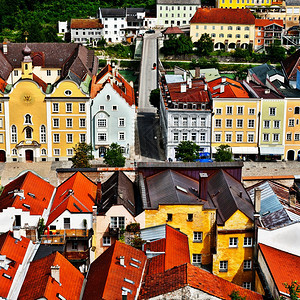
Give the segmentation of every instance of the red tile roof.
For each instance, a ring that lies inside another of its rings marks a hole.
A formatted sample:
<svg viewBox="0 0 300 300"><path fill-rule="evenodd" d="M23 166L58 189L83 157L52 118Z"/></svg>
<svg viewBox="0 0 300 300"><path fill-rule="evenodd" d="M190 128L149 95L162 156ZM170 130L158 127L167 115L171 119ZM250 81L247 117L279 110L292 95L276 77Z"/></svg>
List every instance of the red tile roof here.
<svg viewBox="0 0 300 300"><path fill-rule="evenodd" d="M7 82L1 78L0 79L0 89L3 93L7 85Z"/></svg>
<svg viewBox="0 0 300 300"><path fill-rule="evenodd" d="M166 226L166 238L161 239L147 244L147 249L156 252L164 252L166 253L154 257L149 260L149 266L147 272L149 274L154 274L158 273L163 272L174 267L190 262L189 248L188 241L188 237L183 233L168 225L164 225Z"/></svg>
<svg viewBox="0 0 300 300"><path fill-rule="evenodd" d="M31 262L25 279L18 298L19 300L46 299L58 299L56 294L59 294L66 299L79 300L84 277L69 261L58 252L54 253L41 259ZM58 266L60 267L59 272L59 284L55 279L51 277L51 266Z"/></svg>
<svg viewBox="0 0 300 300"><path fill-rule="evenodd" d="M93 212L92 206L96 204L95 203L97 185L80 172L76 172L69 178L57 187L56 193L47 223L47 227L50 224L59 216L65 211L67 210L72 213L87 212Z"/></svg>
<svg viewBox="0 0 300 300"><path fill-rule="evenodd" d="M104 27L102 23L101 23L99 19L71 19L71 23L70 28L73 29L85 29L89 28L91 29L98 28L102 28Z"/></svg>
<svg viewBox="0 0 300 300"><path fill-rule="evenodd" d="M218 78L212 81L208 82L209 89L213 98L249 98L249 96L247 92L243 86L237 81L230 79L231 78L221 77L223 78ZM222 84L224 87L224 92L221 92L221 88ZM226 81L222 82L222 79Z"/></svg>
<svg viewBox="0 0 300 300"><path fill-rule="evenodd" d="M122 299L122 288L128 289L132 291L132 293L128 293L127 298L129 300L135 299L143 274L146 261L146 255L141 251L123 243L117 241L91 264L83 297L83 300L112 299ZM120 265L119 256L124 256L125 267Z"/></svg>
<svg viewBox="0 0 300 300"><path fill-rule="evenodd" d="M115 76L113 76L113 70L111 66L112 65L106 65L100 72L97 76L93 77L92 83L91 86L91 98L95 98L97 95L107 83L111 84L116 92L123 98L125 99L127 103L131 106L135 104L135 96L133 87L127 82L123 76L116 71ZM105 83L100 84L99 81L109 74L110 76L108 77L113 77L113 79L107 79Z"/></svg>
<svg viewBox="0 0 300 300"><path fill-rule="evenodd" d="M172 34L184 34L184 33L179 27L175 26L173 27L169 27L163 31L163 34L167 35Z"/></svg>
<svg viewBox="0 0 300 300"><path fill-rule="evenodd" d="M277 288L279 292L289 293L287 289L284 287L283 283L291 284L291 282L295 280L300 282L300 257L277 249L260 243L259 246L269 270L275 283Z"/></svg>
<svg viewBox="0 0 300 300"><path fill-rule="evenodd" d="M9 207L13 207L21 209L24 211L29 211L31 215L42 215L45 209L47 209L54 189L52 185L38 176L29 171L14 180L6 185L0 197L0 212ZM14 196L13 190L24 190L24 195L25 199L22 199L18 196ZM26 204L30 205L30 210L22 205Z"/></svg>
<svg viewBox="0 0 300 300"><path fill-rule="evenodd" d="M191 24L196 23L208 24L209 23L218 24L216 23L225 24L232 24L251 25L255 25L255 18L249 9L235 9L215 8L198 8L196 12L190 21Z"/></svg>
<svg viewBox="0 0 300 300"><path fill-rule="evenodd" d="M10 289L16 273L20 264L22 264L25 255L29 244L30 240L24 237L21 238L21 240L16 240L13 236L12 232L8 231L10 232L5 233L0 236L0 255L5 255L7 259L11 260L11 261L7 270L4 268L0 268L0 297L6 298L8 294ZM2 275L6 274L12 277L10 280Z"/></svg>
<svg viewBox="0 0 300 300"><path fill-rule="evenodd" d="M283 27L283 20L277 20L261 19L255 19L255 26L258 27L258 26L263 27L273 24L276 24L282 27Z"/></svg>
<svg viewBox="0 0 300 300"><path fill-rule="evenodd" d="M190 264L184 264L169 270L163 273L152 275L146 275L145 282L142 288L139 299L146 299L165 294L189 286L221 299L231 299L230 294L234 291L238 291L241 297L246 297L246 300L263 299L262 295L256 293L252 291L243 288L221 278L212 274L205 270Z"/></svg>

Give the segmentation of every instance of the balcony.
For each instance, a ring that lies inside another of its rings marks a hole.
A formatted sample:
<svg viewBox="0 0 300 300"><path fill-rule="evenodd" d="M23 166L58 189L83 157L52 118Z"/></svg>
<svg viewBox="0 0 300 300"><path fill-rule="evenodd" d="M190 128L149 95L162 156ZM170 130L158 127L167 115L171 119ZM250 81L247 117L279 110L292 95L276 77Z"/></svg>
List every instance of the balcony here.
<svg viewBox="0 0 300 300"><path fill-rule="evenodd" d="M50 234L42 235L41 238L41 243L46 244L64 244L67 239L75 239L77 240L82 239L86 239L90 236L91 232L89 230L81 229L67 229L65 230L52 230L48 233Z"/></svg>
<svg viewBox="0 0 300 300"><path fill-rule="evenodd" d="M88 259L89 257L89 250L85 251L69 251L64 253L65 258L72 261L84 260L84 261Z"/></svg>

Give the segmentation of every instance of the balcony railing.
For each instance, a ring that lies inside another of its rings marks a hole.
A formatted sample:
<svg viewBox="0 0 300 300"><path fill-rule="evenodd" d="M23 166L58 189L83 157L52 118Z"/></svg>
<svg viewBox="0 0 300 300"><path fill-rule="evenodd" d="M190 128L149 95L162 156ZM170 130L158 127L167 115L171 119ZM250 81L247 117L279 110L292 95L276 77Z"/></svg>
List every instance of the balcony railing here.
<svg viewBox="0 0 300 300"><path fill-rule="evenodd" d="M41 243L48 244L64 244L66 239L75 238L84 238L89 236L89 230L81 229L67 229L65 230L52 230L48 233L50 234L42 235L41 238Z"/></svg>
<svg viewBox="0 0 300 300"><path fill-rule="evenodd" d="M88 259L89 255L89 251L67 251L69 252L65 252L64 255L68 260L84 260Z"/></svg>

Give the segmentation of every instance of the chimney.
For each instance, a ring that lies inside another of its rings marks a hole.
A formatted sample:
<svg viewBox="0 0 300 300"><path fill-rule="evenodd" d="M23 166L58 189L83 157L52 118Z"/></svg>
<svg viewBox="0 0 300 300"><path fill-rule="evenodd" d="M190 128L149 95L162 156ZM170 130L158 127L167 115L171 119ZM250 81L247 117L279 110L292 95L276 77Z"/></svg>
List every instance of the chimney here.
<svg viewBox="0 0 300 300"><path fill-rule="evenodd" d="M101 202L102 194L102 187L100 179L97 179L97 186L96 199L96 203L100 203Z"/></svg>
<svg viewBox="0 0 300 300"><path fill-rule="evenodd" d="M60 282L60 266L58 265L54 266L51 266L51 277L57 281L59 284Z"/></svg>
<svg viewBox="0 0 300 300"><path fill-rule="evenodd" d="M24 190L15 189L13 192L14 192L14 197L19 196L21 198L25 199L24 196Z"/></svg>
<svg viewBox="0 0 300 300"><path fill-rule="evenodd" d="M202 199L207 200L207 182L208 174L206 173L199 173L199 198Z"/></svg>
<svg viewBox="0 0 300 300"><path fill-rule="evenodd" d="M254 203L255 213L259 214L261 209L261 191L263 191L259 188L255 188L254 193Z"/></svg>
<svg viewBox="0 0 300 300"><path fill-rule="evenodd" d="M223 84L221 84L220 87L220 93L224 93L225 88Z"/></svg>
<svg viewBox="0 0 300 300"><path fill-rule="evenodd" d="M226 77L222 77L222 78L221 82L224 83L226 82Z"/></svg>
<svg viewBox="0 0 300 300"><path fill-rule="evenodd" d="M188 84L190 90L192 87L192 79L190 78L188 78Z"/></svg>
<svg viewBox="0 0 300 300"><path fill-rule="evenodd" d="M3 54L7 54L8 50L7 44L5 41L3 44Z"/></svg>
<svg viewBox="0 0 300 300"><path fill-rule="evenodd" d="M204 90L207 91L207 84L204 85Z"/></svg>
<svg viewBox="0 0 300 300"><path fill-rule="evenodd" d="M181 91L180 89L181 93L185 93L186 91L186 84L184 83L185 84L181 84Z"/></svg>
<svg viewBox="0 0 300 300"><path fill-rule="evenodd" d="M184 71L183 76L183 80L186 81L187 80L187 76L186 71Z"/></svg>
<svg viewBox="0 0 300 300"><path fill-rule="evenodd" d="M296 198L296 194L292 192L292 194L290 191L289 195L289 199L288 200L289 206L294 207L295 207L297 202Z"/></svg>
<svg viewBox="0 0 300 300"><path fill-rule="evenodd" d="M200 67L195 67L195 78L200 78Z"/></svg>
<svg viewBox="0 0 300 300"><path fill-rule="evenodd" d="M120 256L119 261L120 261L120 265L125 267L125 257L124 256Z"/></svg>

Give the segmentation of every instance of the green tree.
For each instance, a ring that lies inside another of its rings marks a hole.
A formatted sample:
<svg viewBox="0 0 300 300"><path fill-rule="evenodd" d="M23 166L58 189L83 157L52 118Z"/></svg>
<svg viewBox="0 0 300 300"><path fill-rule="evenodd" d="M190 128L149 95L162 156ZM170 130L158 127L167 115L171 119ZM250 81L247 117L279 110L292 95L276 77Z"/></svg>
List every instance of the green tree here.
<svg viewBox="0 0 300 300"><path fill-rule="evenodd" d="M227 143L226 145L223 144L216 148L215 159L215 160L219 162L224 161L232 161L232 152L230 147Z"/></svg>
<svg viewBox="0 0 300 300"><path fill-rule="evenodd" d="M283 284L287 290L288 289L290 295L289 299L294 300L299 300L300 298L300 283L299 285L297 281L292 281L291 284L285 283L283 283ZM280 297L280 300L284 300L287 298L283 297Z"/></svg>
<svg viewBox="0 0 300 300"><path fill-rule="evenodd" d="M241 297L239 293L239 291L231 291L233 292L229 295L232 300L246 300L246 297Z"/></svg>
<svg viewBox="0 0 300 300"><path fill-rule="evenodd" d="M286 55L286 51L285 48L280 45L280 41L279 40L275 40L269 47L266 47L266 50L268 57L269 60L274 63L277 63L285 59Z"/></svg>
<svg viewBox="0 0 300 300"><path fill-rule="evenodd" d="M92 154L92 145L88 144L84 143L86 142L82 142L73 147L74 151L74 155L71 159L72 163L73 163L72 168L87 168L91 167L90 162L88 162L94 158Z"/></svg>
<svg viewBox="0 0 300 300"><path fill-rule="evenodd" d="M175 156L177 158L175 159L185 162L192 162L196 160L199 156L200 146L193 142L189 141L183 141L178 145Z"/></svg>
<svg viewBox="0 0 300 300"><path fill-rule="evenodd" d="M125 163L125 158L122 153L121 146L116 143L112 143L109 148L106 152L104 156L104 163L105 163L111 167L124 167Z"/></svg>
<svg viewBox="0 0 300 300"><path fill-rule="evenodd" d="M162 52L166 55L183 54L187 54L192 53L193 45L193 44L190 37L182 34L178 37L174 36L176 35L171 34L167 40L164 40L164 46L162 50Z"/></svg>
<svg viewBox="0 0 300 300"><path fill-rule="evenodd" d="M200 56L206 56L210 54L213 50L213 42L209 34L205 33L201 35L200 39L196 42L194 44L196 48L197 46L197 54Z"/></svg>
<svg viewBox="0 0 300 300"><path fill-rule="evenodd" d="M152 90L150 94L150 98L149 100L151 104L152 105L157 108L159 109L160 107L160 89L155 89L153 90Z"/></svg>

